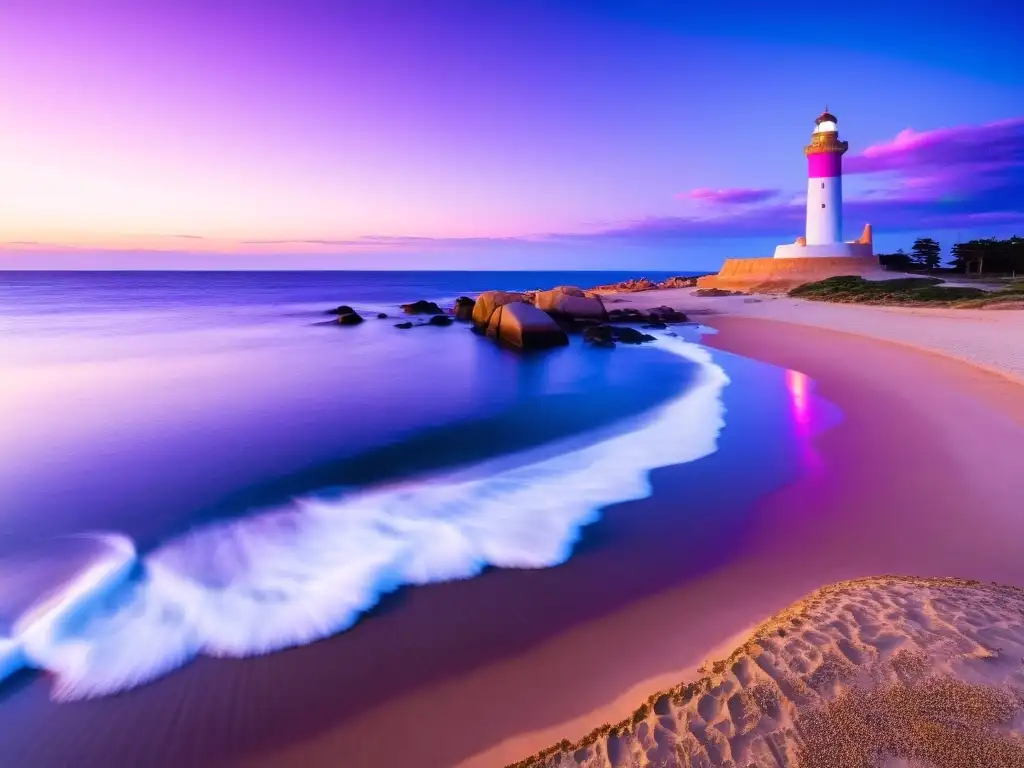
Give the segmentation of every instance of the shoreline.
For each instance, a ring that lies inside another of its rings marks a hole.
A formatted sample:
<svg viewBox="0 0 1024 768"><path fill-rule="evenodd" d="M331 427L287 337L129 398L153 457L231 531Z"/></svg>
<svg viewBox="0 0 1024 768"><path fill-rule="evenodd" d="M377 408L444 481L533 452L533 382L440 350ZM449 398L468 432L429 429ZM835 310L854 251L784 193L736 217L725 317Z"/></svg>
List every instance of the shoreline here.
<svg viewBox="0 0 1024 768"><path fill-rule="evenodd" d="M967 430L1024 449L1021 436L1013 433L1000 417L1011 414L1018 424L1024 417L1018 384L952 359L857 335L790 323L771 323L721 314L705 318L719 333L702 340L709 346L802 371L817 382L817 394L839 405L848 416L845 422L814 439L815 447L835 472L805 476L758 503L773 523L750 533L760 543L739 566L722 569L702 579L655 594L600 619L578 625L536 647L420 691L315 740L246 764L258 765L321 764L344 748L355 729L386 721L406 722L440 701L478 701L499 690L533 712L545 725L511 732L465 758L427 761L420 764L482 768L511 764L562 738L577 740L602 722L625 718L662 681L679 682L702 661L759 622L824 584L881 573L902 573L912 576L957 576L1024 584L1024 564L1018 564L999 521L1024 490L1006 458L985 473L998 479L979 495L956 447L949 444L975 409L985 412L985 421ZM945 540L945 526L958 520L975 527L969 552ZM915 450L926 467L889 472L883 455L893 464ZM568 685L589 703L550 700L550 690ZM823 527L801 525L808 509L832 508ZM907 374L932 389L916 408ZM545 696L524 695L522 680L546 680ZM860 390L866 383L870 392L894 390L893 402L878 404ZM634 303L641 295L653 305L666 304L664 290L626 296ZM799 569L778 569L797 551L808 559ZM980 502L992 517L982 525L968 510ZM748 588L774 569L775 582L759 591ZM964 403L962 414L947 413L950 401ZM480 727L479 717L466 714L466 729ZM889 439L894 422L902 424L898 440ZM868 457L876 459L871 472L860 471ZM955 469L935 475L928 464ZM890 541L875 542L879 531L889 531ZM636 627L644 627L645 642L635 640ZM492 717L509 714L503 705ZM836 538L847 542L837 551Z"/></svg>
<svg viewBox="0 0 1024 768"><path fill-rule="evenodd" d="M560 570L493 572L473 581L425 587L387 599L365 627L290 651L243 661L201 659L154 686L82 706L49 704L40 681L25 682L30 699L0 733L7 740L19 731L56 734L69 726L60 741L99 739L91 730L127 722L144 729L150 720L193 721L189 747L168 748L167 760L187 755L186 765L331 766L344 754L352 766L394 764L430 768L487 768L516 762L564 737L576 741L602 722L625 718L650 694L693 676L706 657L719 658L753 627L823 584L880 573L977 578L1024 585L1024 568L1011 545L1024 531L1008 504L1024 493L1009 458L1024 451L1024 440L1005 419L1024 424L1020 385L945 356L795 321L740 316L721 301L756 310L762 303L692 298L684 288L622 295L635 306L672 304L719 331L702 339L707 347L803 372L815 382L814 393L840 406L847 418L805 445L822 463L756 501L753 513L731 543L731 557L717 560L698 537L675 557L708 562L674 581L651 582L640 592L594 598L592 609L555 622L555 634L539 634L529 602L566 578ZM643 553L655 550L657 531L637 531L624 520L626 510L657 509L664 515L685 506L697 477L671 469L655 472L653 498L611 513L615 534L639 537L637 555L623 564L602 560L592 588L605 590L621 578L614 568L643 568ZM188 705L204 698L203 711L241 692L266 703L267 712L223 713L205 722ZM357 702L345 688L351 653L381 682L371 697ZM438 664L432 673L398 684L388 664L417 657ZM441 639L450 635L469 645L463 657L442 654ZM984 456L965 455L965 448L985 444ZM489 611L507 623L487 627ZM57 765L58 745L47 745L47 752ZM386 638L393 647L387 654L375 644ZM233 726L242 730L226 737L216 731ZM903 466L909 456L925 466ZM720 513L712 503L702 514ZM678 291L684 303L665 295Z"/></svg>
<svg viewBox="0 0 1024 768"><path fill-rule="evenodd" d="M717 314L700 315L701 322L717 332L702 339L704 345L806 373L818 384L817 394L839 405L852 419L813 440L827 457L831 444L843 442L843 434L862 420L859 413L850 414L850 391L844 391L844 381L859 365L850 362L844 371L826 370L844 356L835 352L836 346L856 348L867 359L873 352L885 351L888 364L898 366L900 361L912 368L917 361L935 372L927 378L955 382L955 389L979 401L984 409L1007 416L1017 425L1024 426L1024 390L1011 370L986 370L944 352L903 341L887 341L861 333L843 332L799 322L727 314L721 307L722 298L710 300L719 305ZM533 754L566 738L573 743L602 723L615 723L628 716L652 694L697 677L694 666L678 668L674 682L668 673L657 680L638 682L628 692L594 707L591 715L543 729L547 741L541 745L541 733L520 734L506 746L516 745L521 755L514 760L504 744L459 764L458 768L484 768L512 764L528 758L527 745L537 746ZM984 580L1024 586L1024 568L989 570L986 563L967 564L967 556L961 573L917 568L891 569L880 564L874 572L849 573L814 584L782 605L766 605L764 611L749 610L750 627L783 610L816 589L852 578L868 578L877 573L899 573L908 577L971 577L985 569ZM692 314L695 302L708 301L691 297L690 302L664 301L666 290L623 297L639 309L665 304ZM704 660L723 658L751 633L739 632L710 646L700 655ZM1013 498L1024 498L1024 483L1015 482L989 504L1012 514ZM766 504L788 503L795 487L790 486ZM867 456L858 459L846 458L840 461L844 468L856 467L859 461L870 460ZM939 412L951 399L942 392L932 413ZM911 508L921 501L909 494L904 507ZM898 384L903 376L882 376ZM802 344L786 343L794 337L803 337ZM809 347L832 353L816 355ZM872 410L869 403L856 410ZM884 427L876 439L885 439ZM1024 449L1024 434L1017 444ZM1003 472L1013 472L1008 462ZM794 485L806 483L806 477ZM797 493L805 501L808 495ZM1013 556L1006 552L1006 562ZM820 490L808 494L813 498Z"/></svg>
<svg viewBox="0 0 1024 768"><path fill-rule="evenodd" d="M1024 309L978 309L931 307L904 307L815 301L778 295L739 295L716 297L699 297L693 289L681 288L618 294L613 294L619 304L646 310L665 304L682 311L706 325L714 326L713 318L724 316L771 320L798 326L826 329L898 344L964 362L983 370L1005 376L1018 383L1024 383Z"/></svg>

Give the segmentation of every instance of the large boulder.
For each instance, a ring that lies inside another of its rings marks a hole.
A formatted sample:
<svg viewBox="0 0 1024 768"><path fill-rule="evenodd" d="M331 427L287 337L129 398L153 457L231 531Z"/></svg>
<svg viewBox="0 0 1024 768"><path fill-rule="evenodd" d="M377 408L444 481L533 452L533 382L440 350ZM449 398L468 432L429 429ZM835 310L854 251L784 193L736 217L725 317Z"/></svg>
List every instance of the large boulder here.
<svg viewBox="0 0 1024 768"><path fill-rule="evenodd" d="M568 336L551 317L532 305L517 301L511 301L496 308L491 315L487 328L487 337L521 350L535 350L568 345Z"/></svg>
<svg viewBox="0 0 1024 768"><path fill-rule="evenodd" d="M473 313L476 302L472 298L461 296L456 299L453 312L456 319L462 321L471 321L473 317Z"/></svg>
<svg viewBox="0 0 1024 768"><path fill-rule="evenodd" d="M523 294L500 291L486 291L477 298L472 314L472 320L475 325L481 328L487 328L492 315L497 308L512 303L521 303L525 300Z"/></svg>
<svg viewBox="0 0 1024 768"><path fill-rule="evenodd" d="M534 301L537 308L550 314L565 317L604 320L608 317L601 299L597 296L587 297L581 289L570 286L560 286L550 290L537 292Z"/></svg>

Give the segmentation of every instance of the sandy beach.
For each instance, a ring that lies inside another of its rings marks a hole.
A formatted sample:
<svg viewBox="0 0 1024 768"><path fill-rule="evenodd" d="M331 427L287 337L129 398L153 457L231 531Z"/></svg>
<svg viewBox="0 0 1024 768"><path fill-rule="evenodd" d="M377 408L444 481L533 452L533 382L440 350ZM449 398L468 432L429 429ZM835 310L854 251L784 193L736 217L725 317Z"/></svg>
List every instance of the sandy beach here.
<svg viewBox="0 0 1024 768"><path fill-rule="evenodd" d="M618 766L793 765L818 767L922 765L950 768L1024 765L1024 741L1019 734L1024 721L1024 589L958 579L879 576L842 582L819 589L764 622L727 657L704 666L704 677L651 696L623 724L599 727L594 739L524 764L552 766Z"/></svg>
<svg viewBox="0 0 1024 768"><path fill-rule="evenodd" d="M686 289L617 297L636 306L668 305L688 311L713 310L699 319L719 331L706 339L709 345L803 372L817 382L818 393L842 407L846 420L814 441L826 471L804 477L759 503L758 528L749 532L743 558L696 580L664 584L661 590L593 620L577 624L536 645L400 697L307 741L261 757L255 765L326 764L331 754L351 754L355 764L372 764L374 747L367 734L386 730L386 723L402 723L403 745L397 748L415 765L456 765L472 768L505 765L563 738L576 740L598 725L628 716L650 693L695 676L703 661L724 656L762 620L814 589L838 580L893 573L917 576L956 576L1024 586L1024 571L1014 540L1024 529L1017 515L1024 485L1012 457L1024 451L1024 398L1017 382L951 358L956 355L1015 376L1024 360L1024 347L1013 332L1021 312L945 317L943 313L819 305L783 300L750 303L739 297L696 299ZM977 349L966 344L985 333Z"/></svg>
<svg viewBox="0 0 1024 768"><path fill-rule="evenodd" d="M1024 310L930 308L926 307L891 307L820 302L775 295L704 297L695 296L692 289L683 288L616 295L620 307L652 308L663 304L682 309L698 321L715 327L714 317L722 315L773 320L861 335L946 355L1024 382Z"/></svg>
<svg viewBox="0 0 1024 768"><path fill-rule="evenodd" d="M611 544L608 555L583 551L563 567L542 571L493 571L478 579L403 592L349 632L316 644L240 662L203 658L155 685L94 703L63 705L50 703L44 686L25 680L18 708L0 722L0 738L19 765L43 755L49 764L104 765L102 730L114 722L141 735L118 756L152 765L331 766L489 767L510 764L561 740L577 741L598 726L626 718L651 694L700 677L703 663L728 656L760 623L824 584L885 574L972 579L1024 587L1024 561L1018 556L1024 525L1019 513L1024 487L1018 459L1024 452L1024 396L1016 377L1023 361L1019 312L986 313L992 320L870 308L796 304L787 299L749 303L740 297L697 299L684 289L617 296L636 306L673 305L717 330L704 341L722 354L735 353L800 372L814 382L815 392L843 410L843 422L808 442L816 461L794 481L760 499L722 558L723 544L688 529L685 551L665 545L672 515L706 476L678 467L654 472L652 498L608 508L592 534ZM706 516L726 514L736 499L702 499ZM634 522L639 514L652 521L641 531ZM161 744L159 760L153 763L153 740Z"/></svg>

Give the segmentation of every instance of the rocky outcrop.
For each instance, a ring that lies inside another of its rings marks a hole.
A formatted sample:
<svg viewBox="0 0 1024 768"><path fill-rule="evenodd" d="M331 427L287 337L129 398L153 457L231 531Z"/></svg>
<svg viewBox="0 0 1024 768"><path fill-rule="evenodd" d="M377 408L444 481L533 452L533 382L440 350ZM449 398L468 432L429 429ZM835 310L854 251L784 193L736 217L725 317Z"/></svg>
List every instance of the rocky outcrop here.
<svg viewBox="0 0 1024 768"><path fill-rule="evenodd" d="M486 291L476 299L471 318L474 324L481 329L487 328L493 314L497 308L512 303L523 303L525 299L523 294L501 291Z"/></svg>
<svg viewBox="0 0 1024 768"><path fill-rule="evenodd" d="M455 319L462 321L471 321L473 318L473 313L476 302L472 298L461 296L456 299L454 306L453 312Z"/></svg>
<svg viewBox="0 0 1024 768"><path fill-rule="evenodd" d="M445 327L453 324L453 319L446 314L432 316L425 324L429 325Z"/></svg>
<svg viewBox="0 0 1024 768"><path fill-rule="evenodd" d="M410 329L414 327L413 323L409 321L398 323L394 326L399 329Z"/></svg>
<svg viewBox="0 0 1024 768"><path fill-rule="evenodd" d="M775 258L726 259L718 274L700 278L696 286L701 289L718 289L735 292L750 293L785 293L803 284L837 276L881 276L883 272L877 256L867 257L841 256L833 257Z"/></svg>
<svg viewBox="0 0 1024 768"><path fill-rule="evenodd" d="M491 313L487 326L487 336L501 343L520 350L536 350L568 345L568 336L550 316L533 306L516 300L511 300L499 306ZM480 307L480 299L476 304Z"/></svg>
<svg viewBox="0 0 1024 768"><path fill-rule="evenodd" d="M402 310L407 314L423 314L440 315L445 313L443 311L436 303L424 300L420 300L415 302L401 305Z"/></svg>
<svg viewBox="0 0 1024 768"><path fill-rule="evenodd" d="M326 310L326 314L340 315L345 314L350 314L356 312L353 308L347 305L341 305L333 309Z"/></svg>
<svg viewBox="0 0 1024 768"><path fill-rule="evenodd" d="M696 286L699 276L688 277L677 276L666 279L657 285L658 289L666 289L690 287Z"/></svg>
<svg viewBox="0 0 1024 768"><path fill-rule="evenodd" d="M379 312L377 315L378 320L379 319L385 319L389 316L387 314L383 312Z"/></svg>
<svg viewBox="0 0 1024 768"><path fill-rule="evenodd" d="M607 319L607 313L601 299L596 296L588 297L580 288L569 286L560 286L550 290L537 292L534 299L534 303L537 308L550 314L564 317L585 319L602 320Z"/></svg>
<svg viewBox="0 0 1024 768"><path fill-rule="evenodd" d="M608 284L594 287L587 291L587 295L598 295L606 293L612 293L635 292L652 290L658 287L657 283L645 277L632 279L613 284Z"/></svg>

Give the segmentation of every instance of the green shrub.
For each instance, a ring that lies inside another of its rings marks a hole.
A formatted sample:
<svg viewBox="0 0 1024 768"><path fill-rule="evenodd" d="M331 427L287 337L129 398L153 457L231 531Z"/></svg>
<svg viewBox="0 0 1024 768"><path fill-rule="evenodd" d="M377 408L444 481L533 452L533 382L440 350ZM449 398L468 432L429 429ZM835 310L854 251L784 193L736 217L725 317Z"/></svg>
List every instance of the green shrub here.
<svg viewBox="0 0 1024 768"><path fill-rule="evenodd" d="M790 291L790 296L833 302L885 304L951 304L955 302L982 298L990 295L985 290L969 287L952 287L941 285L942 281L936 278L924 277L899 278L891 280L871 281L858 276L838 276L802 285Z"/></svg>

